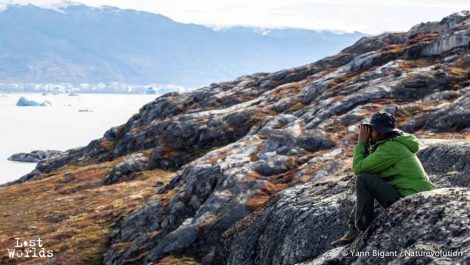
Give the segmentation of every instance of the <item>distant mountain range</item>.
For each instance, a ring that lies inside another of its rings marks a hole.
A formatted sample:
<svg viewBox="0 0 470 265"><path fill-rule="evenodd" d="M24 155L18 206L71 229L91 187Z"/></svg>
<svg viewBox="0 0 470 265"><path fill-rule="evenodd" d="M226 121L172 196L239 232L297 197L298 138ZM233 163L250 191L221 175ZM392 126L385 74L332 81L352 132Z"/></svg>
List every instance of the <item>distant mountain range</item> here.
<svg viewBox="0 0 470 265"><path fill-rule="evenodd" d="M214 82L229 80L239 76L255 72L269 72L305 64L335 53L357 41L364 34L358 33L342 33L291 28L283 29L273 29L238 27L216 29L201 25L178 23L167 17L158 14L107 7L95 8L83 5L74 4L57 9L51 9L30 5L10 5L0 12L0 83L80 83L117 82L129 84L143 84L156 83L198 87Z"/></svg>

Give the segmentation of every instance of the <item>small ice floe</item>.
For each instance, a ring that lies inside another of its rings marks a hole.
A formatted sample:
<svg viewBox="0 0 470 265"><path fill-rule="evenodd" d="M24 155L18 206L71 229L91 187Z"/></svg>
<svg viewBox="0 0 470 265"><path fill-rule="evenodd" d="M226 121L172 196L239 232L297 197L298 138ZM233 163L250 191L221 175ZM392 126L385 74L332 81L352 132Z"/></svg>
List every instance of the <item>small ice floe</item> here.
<svg viewBox="0 0 470 265"><path fill-rule="evenodd" d="M157 92L154 88L151 87L147 88L146 93L147 94L153 94L151 95L157 94Z"/></svg>
<svg viewBox="0 0 470 265"><path fill-rule="evenodd" d="M44 101L37 101L28 99L22 96L18 101L17 100L16 106L24 107L31 106L39 106L43 107L47 106L51 106L51 102L46 100Z"/></svg>

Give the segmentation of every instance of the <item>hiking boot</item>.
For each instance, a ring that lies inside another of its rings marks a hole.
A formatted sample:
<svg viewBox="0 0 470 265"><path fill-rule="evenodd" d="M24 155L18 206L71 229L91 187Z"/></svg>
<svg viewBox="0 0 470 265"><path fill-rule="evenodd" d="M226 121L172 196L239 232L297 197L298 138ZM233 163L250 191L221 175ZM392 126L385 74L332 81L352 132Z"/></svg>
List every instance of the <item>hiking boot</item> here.
<svg viewBox="0 0 470 265"><path fill-rule="evenodd" d="M350 228L348 232L340 238L337 240L331 243L332 246L341 246L349 244L353 242L357 237L360 233L357 229L351 228Z"/></svg>

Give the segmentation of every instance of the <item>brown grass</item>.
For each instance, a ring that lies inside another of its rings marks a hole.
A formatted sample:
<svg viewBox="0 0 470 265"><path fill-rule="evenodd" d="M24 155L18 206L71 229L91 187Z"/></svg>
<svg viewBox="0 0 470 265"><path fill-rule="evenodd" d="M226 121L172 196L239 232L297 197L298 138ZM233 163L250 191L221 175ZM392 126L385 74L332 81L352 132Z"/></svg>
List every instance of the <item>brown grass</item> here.
<svg viewBox="0 0 470 265"><path fill-rule="evenodd" d="M295 103L288 108L288 109L283 112L285 113L291 113L299 110L303 108L308 105L301 102L297 102Z"/></svg>
<svg viewBox="0 0 470 265"><path fill-rule="evenodd" d="M43 179L6 187L0 190L0 245L2 249L13 248L16 242L15 237L20 237L26 240L41 238L44 242L44 247L48 250L53 250L57 262L64 261L64 264L102 264L102 256L105 251L109 232L111 227L120 217L124 217L141 206L154 192L154 184L157 180L168 183L173 173L159 170L143 172L138 180L102 187L101 182L105 175L109 173L118 161L114 161L77 168L70 166L64 168L57 172L53 172L51 177ZM14 264L30 264L47 261L47 258L16 258ZM3 252L0 258L0 264L8 264L14 261Z"/></svg>
<svg viewBox="0 0 470 265"><path fill-rule="evenodd" d="M196 265L201 264L194 259L189 257L182 257L168 256L166 257L165 257L158 262L153 264L156 265Z"/></svg>
<svg viewBox="0 0 470 265"><path fill-rule="evenodd" d="M447 67L446 70L453 78L458 79L464 79L469 78L469 73L470 73L468 69L461 68L457 67Z"/></svg>
<svg viewBox="0 0 470 265"><path fill-rule="evenodd" d="M401 54L409 47L405 45L399 45L393 44L391 45L386 46L382 49L384 53L385 52L393 54Z"/></svg>
<svg viewBox="0 0 470 265"><path fill-rule="evenodd" d="M460 134L458 134L451 132L440 132L436 133L420 130L417 131L413 133L413 134L420 138L429 139L455 139L462 140L465 142L470 142L470 135L464 133Z"/></svg>
<svg viewBox="0 0 470 265"><path fill-rule="evenodd" d="M345 85L346 84L357 77L357 74L355 73L347 73L349 74L344 74L337 77L328 83L328 87L333 90Z"/></svg>
<svg viewBox="0 0 470 265"><path fill-rule="evenodd" d="M115 143L112 141L107 140L103 140L100 142L100 146L105 150L108 152L112 152L114 148Z"/></svg>

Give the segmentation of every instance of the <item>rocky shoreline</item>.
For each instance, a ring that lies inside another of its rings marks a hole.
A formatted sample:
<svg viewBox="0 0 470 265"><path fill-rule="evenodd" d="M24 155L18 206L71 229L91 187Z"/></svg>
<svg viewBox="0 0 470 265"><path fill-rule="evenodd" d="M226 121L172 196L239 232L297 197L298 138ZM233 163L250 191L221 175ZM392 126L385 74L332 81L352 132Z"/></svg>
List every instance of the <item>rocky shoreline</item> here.
<svg viewBox="0 0 470 265"><path fill-rule="evenodd" d="M43 161L57 158L63 154L63 151L49 150L44 151L40 150L36 150L28 153L19 153L11 155L8 159L8 160L18 162L35 163Z"/></svg>

